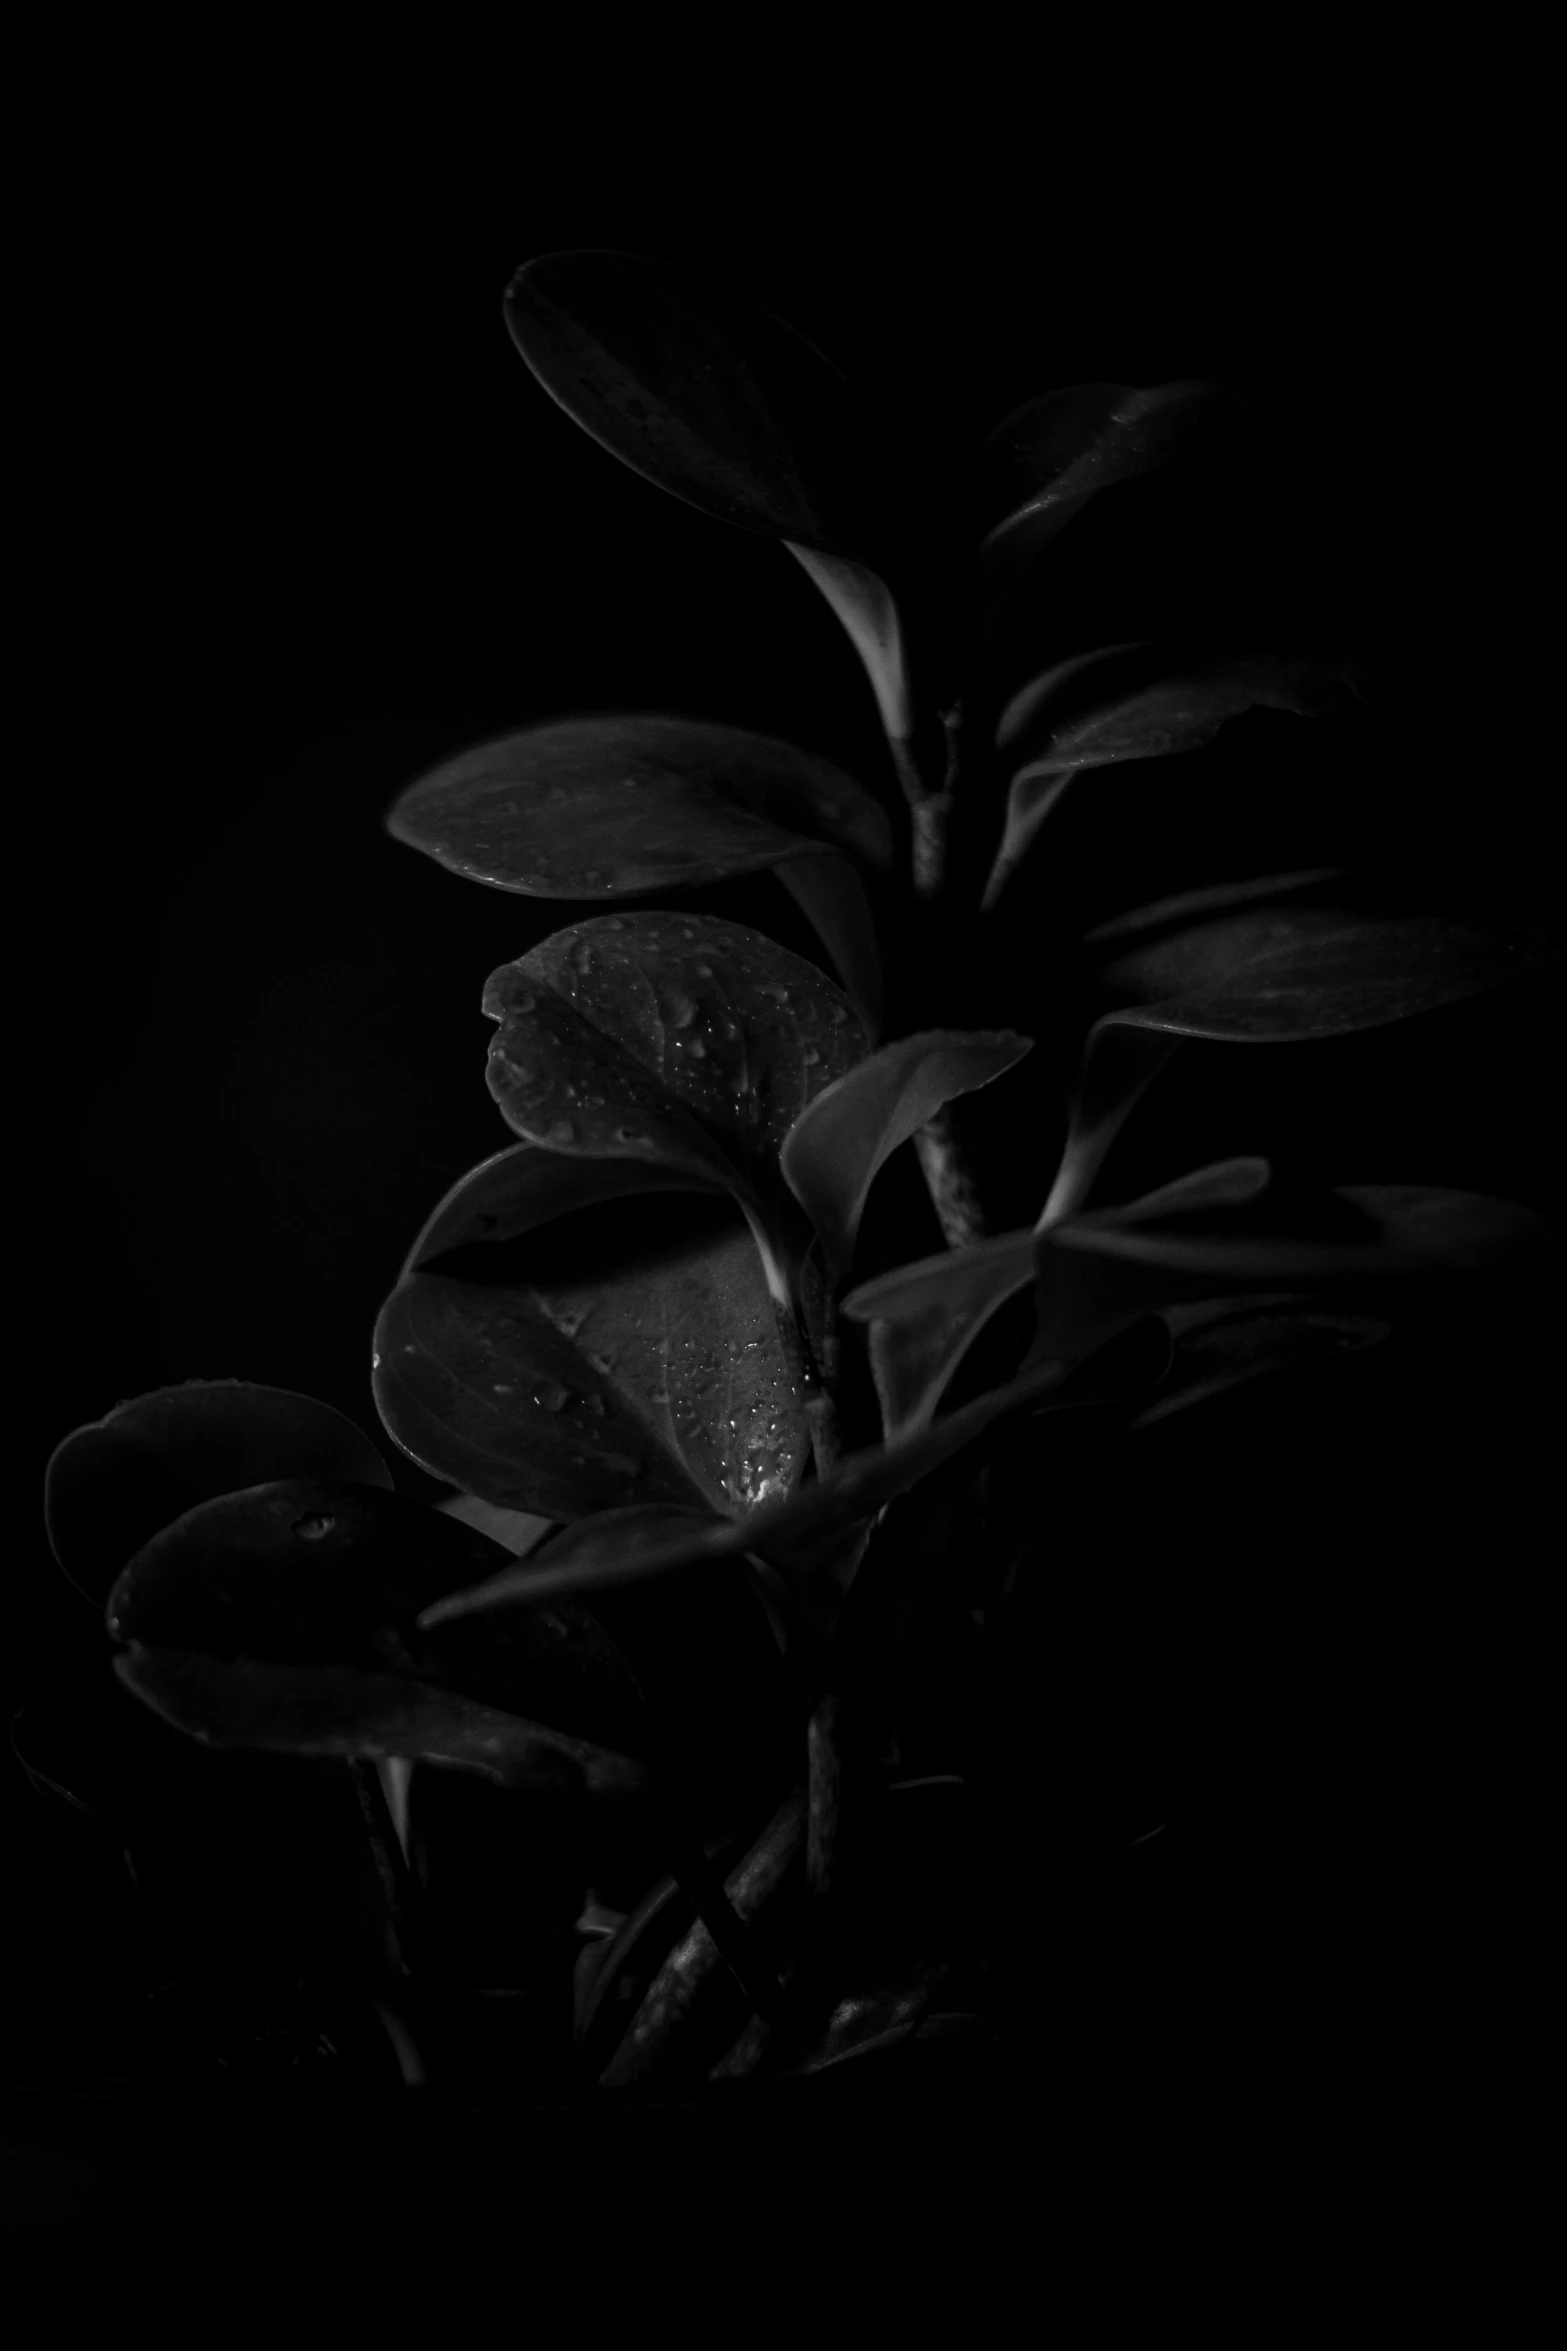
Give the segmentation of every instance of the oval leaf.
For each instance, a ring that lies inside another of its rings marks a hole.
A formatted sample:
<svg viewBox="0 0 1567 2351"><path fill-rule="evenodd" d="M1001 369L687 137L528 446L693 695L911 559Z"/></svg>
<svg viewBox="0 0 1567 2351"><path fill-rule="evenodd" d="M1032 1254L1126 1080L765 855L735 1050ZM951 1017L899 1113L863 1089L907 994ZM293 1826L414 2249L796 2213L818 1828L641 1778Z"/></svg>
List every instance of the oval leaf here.
<svg viewBox="0 0 1567 2351"><path fill-rule="evenodd" d="M500 1028L490 1047L487 1084L507 1123L522 1138L557 1153L640 1161L729 1189L750 1209L789 1199L776 1165L783 1139L808 1102L865 1055L869 1040L848 999L812 965L751 930L710 917L652 913L593 919L558 933L487 981L481 1008Z"/></svg>
<svg viewBox="0 0 1567 2351"><path fill-rule="evenodd" d="M846 377L805 337L747 294L681 265L607 249L583 249L539 256L519 269L505 295L505 319L515 347L545 390L596 441L644 478L713 517L748 530L876 564L889 540L890 487L870 410Z"/></svg>
<svg viewBox="0 0 1567 2351"><path fill-rule="evenodd" d="M478 1532L393 1492L343 1481L289 1479L203 1502L152 1538L117 1577L105 1611L108 1631L130 1651L114 1663L122 1682L175 1726L206 1741L300 1754L397 1756L480 1769L503 1783L628 1793L644 1783L644 1762L605 1743L616 1738L646 1753L650 1740L645 1711L617 1651L591 1616L568 1603L520 1613L501 1640L432 1635L415 1622L430 1601L492 1574L508 1556Z"/></svg>
<svg viewBox="0 0 1567 2351"><path fill-rule="evenodd" d="M839 1276L848 1272L859 1224L873 1180L891 1152L914 1135L948 1101L986 1085L1022 1060L1033 1042L1012 1032L932 1031L905 1038L866 1058L816 1096L789 1130L780 1152L784 1177L820 1235L830 1271Z"/></svg>
<svg viewBox="0 0 1567 2351"><path fill-rule="evenodd" d="M1008 594L1042 548L1101 490L1238 440L1241 428L1255 424L1257 411L1243 395L1221 384L1186 380L1146 388L1100 383L1057 388L1025 402L992 431L970 463L967 488L968 528L979 541L971 588L972 626L981 637L990 636Z"/></svg>
<svg viewBox="0 0 1567 2351"><path fill-rule="evenodd" d="M1138 945L1100 966L1096 976L1103 993L1122 1000L1095 1027L1132 1026L1177 1036L1240 1042L1273 1042L1331 1037L1381 1026L1456 1002L1559 963L1567 954L1567 934L1560 925L1531 917L1377 914L1328 907L1268 905L1199 922Z"/></svg>
<svg viewBox="0 0 1567 2351"><path fill-rule="evenodd" d="M1353 869L1338 866L1295 871L1205 887L1139 907L1106 920L1082 936L1085 946L1140 937L1159 930L1172 929L1191 918L1265 904L1330 882L1349 880Z"/></svg>
<svg viewBox="0 0 1567 2351"><path fill-rule="evenodd" d="M1262 706L1302 716L1321 716L1341 708L1359 673L1351 663L1298 655L1253 654L1194 657L1155 645L1116 646L1057 665L1030 683L1004 710L996 736L1011 769L1003 838L987 882L983 906L991 907L1076 772L1181 753L1207 745L1230 719Z"/></svg>
<svg viewBox="0 0 1567 2351"><path fill-rule="evenodd" d="M389 834L452 871L490 886L544 898L614 897L704 884L774 866L808 846L826 844L884 870L893 856L890 822L878 802L839 767L790 743L737 727L653 712L556 720L483 743L446 761L403 791L385 821Z"/></svg>
<svg viewBox="0 0 1567 2351"><path fill-rule="evenodd" d="M734 1515L793 1487L810 1449L804 1405L782 1351L774 1307L751 1235L726 1200L632 1199L664 1188L657 1172L630 1161L581 1161L524 1147L493 1158L460 1182L433 1213L375 1327L372 1388L387 1433L421 1466L497 1507L566 1521L636 1503L666 1502Z"/></svg>
<svg viewBox="0 0 1567 2351"><path fill-rule="evenodd" d="M188 1381L120 1403L100 1421L73 1430L55 1449L45 1471L44 1523L56 1561L84 1597L101 1607L116 1576L149 1536L199 1502L280 1476L336 1477L391 1487L391 1471L372 1441L345 1415L307 1395L234 1379Z"/></svg>

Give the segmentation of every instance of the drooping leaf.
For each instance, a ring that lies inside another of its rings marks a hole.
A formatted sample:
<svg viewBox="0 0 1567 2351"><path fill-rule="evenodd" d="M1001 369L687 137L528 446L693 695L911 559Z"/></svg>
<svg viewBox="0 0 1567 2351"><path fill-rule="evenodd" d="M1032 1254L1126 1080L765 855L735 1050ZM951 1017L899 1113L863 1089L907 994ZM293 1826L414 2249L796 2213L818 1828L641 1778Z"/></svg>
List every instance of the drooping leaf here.
<svg viewBox="0 0 1567 2351"><path fill-rule="evenodd" d="M644 478L714 517L744 529L875 564L884 558L893 490L872 411L842 372L794 328L746 293L683 265L619 251L584 249L540 255L519 269L506 292L505 317L514 345L545 390L590 436Z"/></svg>
<svg viewBox="0 0 1567 2351"><path fill-rule="evenodd" d="M53 1451L45 1472L44 1522L56 1561L81 1593L100 1607L125 1563L153 1533L199 1502L279 1476L341 1477L390 1487L392 1473L374 1444L345 1415L307 1395L233 1379L189 1381L122 1402L102 1418L70 1432Z"/></svg>
<svg viewBox="0 0 1567 2351"><path fill-rule="evenodd" d="M813 966L750 929L709 917L648 914L601 917L570 927L489 977L482 1010L501 1025L490 1047L487 1083L507 1123L520 1137L558 1154L635 1160L730 1190L756 1225L799 1220L777 1166L782 1140L808 1102L865 1055L869 1039L849 1000Z"/></svg>
<svg viewBox="0 0 1567 2351"><path fill-rule="evenodd" d="M1113 1001L1095 1031L1117 1024L1224 1042L1274 1042L1331 1037L1369 1029L1464 1000L1516 977L1527 977L1567 958L1567 928L1533 916L1378 913L1314 905L1277 903L1212 917L1141 941L1098 965L1095 984Z"/></svg>
<svg viewBox="0 0 1567 2351"><path fill-rule="evenodd" d="M432 1601L515 1562L479 1532L386 1489L339 1480L291 1479L268 1482L200 1504L155 1535L121 1571L108 1597L106 1627L127 1650L114 1661L121 1682L177 1728L207 1742L298 1754L397 1757L464 1766L511 1786L528 1785L627 1794L643 1785L650 1733L644 1708L618 1652L591 1615L568 1603L518 1613L497 1638L423 1631L415 1620Z"/></svg>
<svg viewBox="0 0 1567 2351"><path fill-rule="evenodd" d="M636 1503L667 1502L731 1515L795 1484L810 1448L803 1402L782 1351L773 1302L749 1231L728 1200L631 1158L583 1160L522 1145L482 1163L448 1192L417 1238L375 1328L372 1385L383 1426L412 1460L497 1508L566 1521Z"/></svg>
<svg viewBox="0 0 1567 2351"><path fill-rule="evenodd" d="M1391 1337L1391 1325L1381 1318L1322 1307L1308 1297L1287 1294L1274 1297L1224 1298L1166 1310L1163 1317L1174 1341L1172 1362L1156 1396L1128 1425L1138 1431L1268 1374L1332 1360L1373 1347Z"/></svg>
<svg viewBox="0 0 1567 2351"><path fill-rule="evenodd" d="M968 524L978 546L971 586L971 624L981 639L989 636L1012 588L1040 551L1101 490L1238 441L1243 430L1256 424L1256 411L1244 395L1219 383L1182 381L1147 387L1097 383L1058 388L1023 403L993 430L970 463L967 487Z"/></svg>
<svg viewBox="0 0 1567 2351"><path fill-rule="evenodd" d="M891 864L892 838L887 814L867 790L834 764L787 741L717 722L656 713L615 713L545 723L483 743L448 760L402 791L385 821L392 837L470 879L536 897L586 899L686 888L768 868L817 844L843 850L878 871Z"/></svg>
<svg viewBox="0 0 1567 2351"><path fill-rule="evenodd" d="M928 1031L900 1040L863 1060L816 1096L788 1131L780 1152L784 1175L822 1240L829 1268L837 1276L847 1272L872 1181L893 1150L914 1135L948 1101L987 1084L1021 1060L1033 1042L1011 1032Z"/></svg>
<svg viewBox="0 0 1567 2351"><path fill-rule="evenodd" d="M1148 642L1107 648L1055 665L1033 680L1006 706L996 736L1010 775L1004 832L985 890L983 906L992 906L1072 779L1081 771L1187 752L1208 744L1229 720L1259 706L1305 716L1321 716L1343 707L1348 691L1358 692L1354 664L1312 656L1269 653L1202 655Z"/></svg>

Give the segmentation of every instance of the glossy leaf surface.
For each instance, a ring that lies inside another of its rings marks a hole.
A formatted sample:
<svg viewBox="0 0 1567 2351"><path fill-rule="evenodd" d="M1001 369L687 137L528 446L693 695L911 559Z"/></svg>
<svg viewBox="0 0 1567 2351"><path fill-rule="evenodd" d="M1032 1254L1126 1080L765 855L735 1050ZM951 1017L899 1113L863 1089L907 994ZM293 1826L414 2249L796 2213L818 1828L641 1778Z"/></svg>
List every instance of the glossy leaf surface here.
<svg viewBox="0 0 1567 2351"><path fill-rule="evenodd" d="M153 1537L117 1577L105 1614L110 1636L129 1648L114 1664L122 1681L176 1727L206 1741L295 1753L408 1757L480 1770L504 1784L628 1793L643 1782L643 1765L609 1740L647 1749L646 1714L618 1653L589 1614L568 1604L520 1612L490 1640L420 1631L415 1618L432 1601L492 1573L508 1556L478 1532L395 1493L339 1480L272 1481L201 1504Z"/></svg>
<svg viewBox="0 0 1567 2351"><path fill-rule="evenodd" d="M506 295L505 316L514 345L545 390L594 439L644 478L712 516L742 528L874 563L884 549L888 496L882 452L868 406L840 370L800 333L746 293L680 264L606 249L584 249L540 255L516 272Z"/></svg>
<svg viewBox="0 0 1567 2351"><path fill-rule="evenodd" d="M749 1230L729 1202L694 1187L671 1196L659 1170L631 1160L579 1160L523 1145L483 1163L455 1186L430 1217L376 1323L372 1385L386 1430L419 1465L497 1507L565 1521L635 1503L665 1502L735 1514L795 1483L810 1447L803 1405L782 1355L772 1298Z"/></svg>
<svg viewBox="0 0 1567 2351"><path fill-rule="evenodd" d="M781 1154L784 1176L821 1237L830 1270L840 1275L848 1271L859 1225L874 1178L893 1150L912 1137L946 1102L984 1086L1018 1063L1031 1048L1031 1041L1012 1032L931 1031L904 1038L866 1058L815 1097L785 1136Z"/></svg>
<svg viewBox="0 0 1567 2351"><path fill-rule="evenodd" d="M1274 904L1213 917L1137 944L1099 965L1096 984L1116 1003L1098 1025L1119 1024L1220 1041L1270 1042L1331 1037L1380 1026L1466 999L1514 977L1526 977L1567 957L1567 934L1560 925L1530 917L1382 914L1319 906Z"/></svg>
<svg viewBox="0 0 1567 2351"><path fill-rule="evenodd" d="M878 870L890 864L892 843L888 816L866 789L832 763L782 740L732 726L654 712L571 718L519 731L476 746L443 763L402 792L386 820L391 836L460 874L495 887L540 897L593 899L695 886L767 868L818 844L839 848Z"/></svg>
<svg viewBox="0 0 1567 2351"><path fill-rule="evenodd" d="M82 1594L100 1607L125 1563L153 1533L199 1502L282 1475L336 1477L391 1487L391 1470L373 1442L348 1417L310 1396L235 1379L188 1381L120 1403L100 1421L75 1429L54 1450L45 1473L44 1522L56 1560Z"/></svg>
<svg viewBox="0 0 1567 2351"><path fill-rule="evenodd" d="M869 1040L848 998L817 969L754 931L710 917L649 914L596 918L561 931L487 981L481 1008L500 1026L490 1048L487 1084L509 1126L522 1138L557 1153L641 1161L682 1177L708 1180L753 1205L785 1196L776 1163L784 1137L808 1102L865 1055Z"/></svg>

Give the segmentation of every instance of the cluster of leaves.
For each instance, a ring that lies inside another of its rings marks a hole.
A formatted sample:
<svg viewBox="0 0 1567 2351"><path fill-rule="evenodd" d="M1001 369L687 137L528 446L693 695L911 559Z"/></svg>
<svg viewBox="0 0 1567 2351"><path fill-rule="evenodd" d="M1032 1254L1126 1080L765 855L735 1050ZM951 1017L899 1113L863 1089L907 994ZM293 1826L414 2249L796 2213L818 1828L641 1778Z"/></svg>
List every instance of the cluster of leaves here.
<svg viewBox="0 0 1567 2351"><path fill-rule="evenodd" d="M1367 682L1355 663L1319 649L1144 638L1063 655L1015 618L1062 530L1100 495L1249 446L1251 404L1220 384L1078 385L1027 401L936 491L901 479L867 405L819 351L748 297L673 265L595 250L534 260L508 289L506 322L532 375L577 425L644 478L717 519L784 544L827 600L862 662L888 747L884 768L857 777L806 745L667 711L557 718L466 750L401 792L388 829L455 876L527 896L604 904L488 977L489 1091L515 1141L456 1182L416 1238L374 1330L372 1389L384 1431L455 1496L432 1508L396 1494L377 1448L325 1406L231 1382L160 1391L67 1438L49 1467L48 1528L62 1567L106 1614L121 1683L193 1739L373 1765L399 1830L413 1763L453 1766L513 1789L585 1793L645 1831L655 1881L580 1973L578 2030L604 2082L642 2079L723 1961L741 1992L712 2075L751 2071L783 2019L772 2061L812 2068L982 2001L925 1938L846 1975L807 1926L762 1934L764 1916L829 1907L856 1769L889 1726L874 1710L903 1597L930 1565L893 1502L950 1465L979 1478L994 1442L1026 1420L1109 1403L1141 1427L1260 1375L1373 1345L1406 1282L1525 1263L1552 1239L1531 1211L1484 1197L1405 1184L1284 1192L1255 1156L1196 1169L1127 1204L1089 1206L1106 1152L1183 1039L1265 1043L1343 1036L1438 1008L1560 959L1562 936L1527 917L1371 904L1345 868L1312 868L1189 890L1058 941L1077 1004L1059 1159L1038 1169L1032 1220L993 1235L954 1104L1054 1083L1028 1035L970 1017L998 924L1017 920L1062 796L1116 766L1175 758L1170 789L1242 714L1350 715ZM732 920L636 902L770 872L821 940L820 963ZM945 1246L864 1278L884 1171L910 1144ZM409 1895L382 1819L387 1882ZM799 1763L775 1785L779 1735Z"/></svg>

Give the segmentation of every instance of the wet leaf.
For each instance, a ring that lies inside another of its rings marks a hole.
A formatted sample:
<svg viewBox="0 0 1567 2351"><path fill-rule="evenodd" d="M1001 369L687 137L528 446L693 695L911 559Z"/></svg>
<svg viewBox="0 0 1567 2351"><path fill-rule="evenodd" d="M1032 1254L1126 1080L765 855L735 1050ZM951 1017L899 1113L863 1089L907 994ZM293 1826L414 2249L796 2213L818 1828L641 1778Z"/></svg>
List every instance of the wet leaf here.
<svg viewBox="0 0 1567 2351"><path fill-rule="evenodd" d="M1037 677L1007 704L996 737L1010 775L1004 833L985 889L984 907L991 907L1073 777L1081 771L1191 751L1211 741L1229 720L1259 706L1305 716L1321 716L1342 708L1359 672L1348 662L1273 653L1202 655L1150 642L1110 647L1057 664Z"/></svg>
<svg viewBox="0 0 1567 2351"><path fill-rule="evenodd" d="M865 1059L818 1094L791 1127L783 1143L781 1157L784 1176L821 1237L830 1271L841 1276L849 1269L860 1221L874 1178L893 1150L913 1136L944 1103L987 1084L1021 1060L1033 1042L1012 1032L929 1031L900 1040Z"/></svg>
<svg viewBox="0 0 1567 2351"><path fill-rule="evenodd" d="M1044 546L1101 490L1236 442L1256 425L1256 411L1243 395L1216 382L1180 381L1149 387L1096 383L1058 388L1026 401L993 430L970 463L967 487L968 524L978 543L971 588L972 625L981 638L989 637L1011 591Z"/></svg>
<svg viewBox="0 0 1567 2351"><path fill-rule="evenodd" d="M45 1471L44 1522L56 1560L79 1591L100 1607L125 1563L152 1534L198 1502L279 1476L323 1476L391 1486L391 1472L375 1445L345 1415L307 1395L234 1379L188 1381L121 1402L101 1420L73 1430L55 1449Z"/></svg>
<svg viewBox="0 0 1567 2351"><path fill-rule="evenodd" d="M150 1539L116 1579L105 1613L110 1636L128 1649L113 1662L120 1680L175 1727L204 1741L298 1754L411 1758L477 1770L505 1785L629 1794L643 1783L644 1762L610 1741L647 1751L650 1726L623 1661L591 1615L567 1603L515 1613L497 1639L431 1635L414 1621L429 1603L514 1562L480 1533L396 1493L344 1481L291 1479L269 1482L200 1504Z"/></svg>
<svg viewBox="0 0 1567 2351"><path fill-rule="evenodd" d="M657 713L619 713L549 722L480 744L443 763L403 791L387 817L388 832L466 878L536 897L590 899L690 887L772 867L814 845L840 849L879 871L892 862L892 835L887 815L870 793L837 766L788 742L730 725Z"/></svg>
<svg viewBox="0 0 1567 2351"><path fill-rule="evenodd" d="M782 1140L808 1102L865 1055L869 1040L848 999L813 966L750 929L709 917L652 913L592 919L555 934L524 957L493 972L484 990L483 1011L500 1026L490 1048L487 1083L508 1125L522 1138L559 1154L645 1162L678 1177L704 1179L735 1194L755 1225L799 1220L777 1167Z"/></svg>
<svg viewBox="0 0 1567 2351"><path fill-rule="evenodd" d="M742 291L678 264L617 251L585 249L544 254L521 267L508 288L504 313L514 345L545 390L590 436L644 478L719 520L749 530L875 564L885 548L891 489L873 414L846 377L799 332Z"/></svg>
<svg viewBox="0 0 1567 2351"><path fill-rule="evenodd" d="M985 1432L996 1420L1042 1398L1065 1379L1061 1366L1053 1364L1032 1370L904 1441L876 1447L848 1457L827 1477L778 1502L765 1503L746 1520L643 1546L597 1540L590 1524L581 1530L580 1549L555 1569L546 1557L531 1572L536 1581L525 1583L526 1568L500 1573L486 1584L434 1604L425 1619L432 1625L457 1614L478 1613L558 1592L593 1592L666 1576L699 1560L718 1560L753 1553L780 1567L789 1578L820 1576L816 1564L829 1538L854 1529Z"/></svg>
<svg viewBox="0 0 1567 2351"><path fill-rule="evenodd" d="M376 1324L372 1384L383 1426L416 1463L496 1507L566 1521L636 1503L671 1503L733 1515L795 1484L810 1449L804 1406L782 1352L773 1302L748 1227L727 1199L666 1182L660 1170L632 1159L583 1160L522 1145L481 1164L453 1188L428 1219Z"/></svg>
<svg viewBox="0 0 1567 2351"><path fill-rule="evenodd" d="M1513 978L1529 977L1567 957L1567 933L1560 924L1525 915L1379 914L1323 906L1271 904L1212 917L1137 944L1099 965L1095 983L1115 1003L1095 1027L1132 1026L1182 1036L1241 1042L1274 1042L1338 1036L1383 1025L1467 999Z"/></svg>

